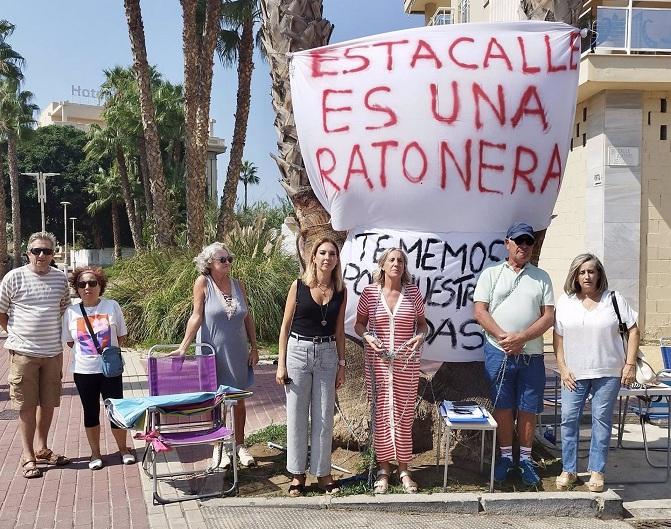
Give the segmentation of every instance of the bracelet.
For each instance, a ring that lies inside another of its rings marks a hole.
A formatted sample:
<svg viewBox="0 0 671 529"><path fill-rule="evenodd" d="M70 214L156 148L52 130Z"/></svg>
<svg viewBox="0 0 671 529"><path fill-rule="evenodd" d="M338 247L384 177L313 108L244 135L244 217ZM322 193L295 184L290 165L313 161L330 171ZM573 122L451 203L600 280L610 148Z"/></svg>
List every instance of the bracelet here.
<svg viewBox="0 0 671 529"><path fill-rule="evenodd" d="M636 364L634 363L625 363L626 366L634 366L635 368Z"/></svg>

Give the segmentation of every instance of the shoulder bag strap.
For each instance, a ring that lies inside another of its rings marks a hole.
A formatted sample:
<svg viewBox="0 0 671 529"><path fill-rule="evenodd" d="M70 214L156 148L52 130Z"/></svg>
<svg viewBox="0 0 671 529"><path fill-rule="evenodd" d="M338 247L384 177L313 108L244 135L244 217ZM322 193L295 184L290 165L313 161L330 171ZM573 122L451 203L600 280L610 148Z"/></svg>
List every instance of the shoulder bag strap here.
<svg viewBox="0 0 671 529"><path fill-rule="evenodd" d="M84 307L83 302L79 304L79 306L87 327L89 333L91 337L98 354L102 354L100 346L91 324Z"/></svg>
<svg viewBox="0 0 671 529"><path fill-rule="evenodd" d="M625 323L622 320L619 309L615 294L615 291L611 291L611 295L610 295L613 307L617 317L618 321L618 332L621 336L623 344L625 355L625 359L627 354L627 336L628 330Z"/></svg>

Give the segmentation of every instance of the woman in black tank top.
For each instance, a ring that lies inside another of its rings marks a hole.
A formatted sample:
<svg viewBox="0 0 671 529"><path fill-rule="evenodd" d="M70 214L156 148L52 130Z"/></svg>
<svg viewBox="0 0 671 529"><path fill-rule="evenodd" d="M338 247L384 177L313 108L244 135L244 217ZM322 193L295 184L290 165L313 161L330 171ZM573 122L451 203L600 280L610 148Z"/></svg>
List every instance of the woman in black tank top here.
<svg viewBox="0 0 671 529"><path fill-rule="evenodd" d="M342 277L338 247L334 241L325 237L314 244L306 270L302 277L293 283L288 293L279 340L279 354L276 380L278 384L284 384L287 397L287 470L293 474L293 480L289 490L289 496L300 496L303 492L306 480L308 435L311 439L310 472L317 477L319 486L328 494L340 490L330 474L334 403L336 390L345 380L345 350L344 317L346 302L346 292ZM308 429L308 417L312 419Z"/></svg>

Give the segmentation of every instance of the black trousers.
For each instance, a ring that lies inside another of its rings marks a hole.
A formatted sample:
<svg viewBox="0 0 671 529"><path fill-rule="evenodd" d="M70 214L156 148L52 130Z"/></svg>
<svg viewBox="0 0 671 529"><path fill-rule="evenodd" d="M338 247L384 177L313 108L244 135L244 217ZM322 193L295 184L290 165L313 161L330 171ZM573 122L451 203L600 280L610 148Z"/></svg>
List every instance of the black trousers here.
<svg viewBox="0 0 671 529"><path fill-rule="evenodd" d="M74 381L80 396L84 413L84 424L86 428L94 427L100 425L100 399L115 398L123 398L123 390L122 375L110 378L106 377L101 373L89 374L74 373ZM119 428L114 423L110 423L112 428Z"/></svg>

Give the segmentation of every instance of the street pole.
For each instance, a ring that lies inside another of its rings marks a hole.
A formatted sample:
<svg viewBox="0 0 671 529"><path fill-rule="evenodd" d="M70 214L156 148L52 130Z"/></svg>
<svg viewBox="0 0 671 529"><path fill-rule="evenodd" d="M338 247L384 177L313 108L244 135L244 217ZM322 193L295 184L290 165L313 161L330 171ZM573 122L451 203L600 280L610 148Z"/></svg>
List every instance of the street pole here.
<svg viewBox="0 0 671 529"><path fill-rule="evenodd" d="M37 195L38 203L40 203L41 213L41 231L46 232L45 212L46 194L46 177L51 176L57 176L61 173L46 173L41 171L36 173L20 173L24 175L36 177L37 187Z"/></svg>
<svg viewBox="0 0 671 529"><path fill-rule="evenodd" d="M64 269L67 277L68 269L68 239L67 235L68 230L67 221L68 217L67 216L67 208L71 203L67 201L61 201L61 203L64 207L64 258L63 256Z"/></svg>
<svg viewBox="0 0 671 529"><path fill-rule="evenodd" d="M75 240L75 220L77 220L77 217L69 217L72 222L72 246L74 252ZM74 256L71 265L72 263L73 270L74 270L76 263Z"/></svg>

